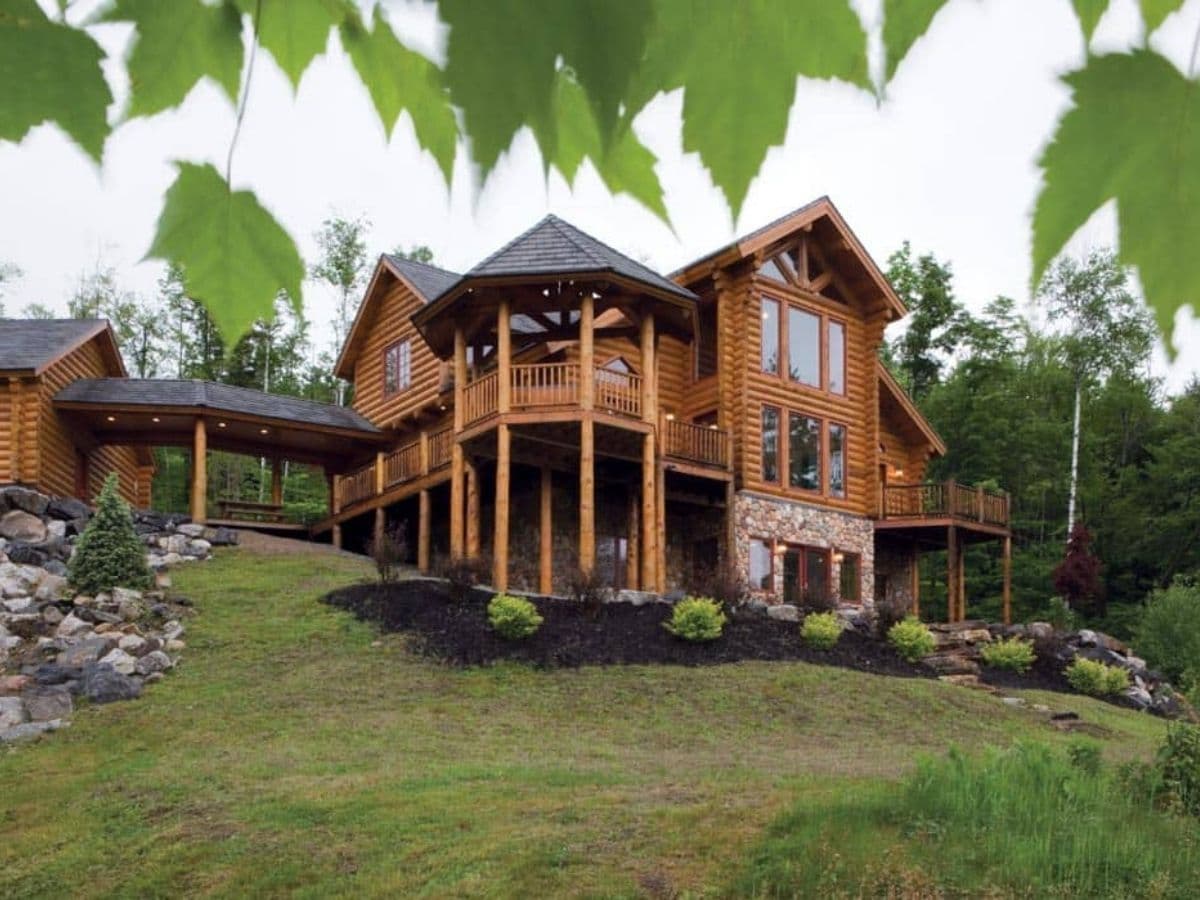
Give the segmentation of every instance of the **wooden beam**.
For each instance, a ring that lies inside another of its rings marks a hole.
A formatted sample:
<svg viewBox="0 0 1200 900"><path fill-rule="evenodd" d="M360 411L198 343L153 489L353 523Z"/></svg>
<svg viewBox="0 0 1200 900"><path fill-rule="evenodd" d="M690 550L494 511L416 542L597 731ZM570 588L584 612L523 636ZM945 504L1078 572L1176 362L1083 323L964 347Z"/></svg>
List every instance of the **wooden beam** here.
<svg viewBox="0 0 1200 900"><path fill-rule="evenodd" d="M277 506L281 506L283 502L283 483L282 460L278 457L273 457L271 461L271 503Z"/></svg>
<svg viewBox="0 0 1200 900"><path fill-rule="evenodd" d="M1002 556L1002 620L1005 625L1011 624L1011 578L1012 556L1012 541L1011 536L1006 536L1003 541Z"/></svg>
<svg viewBox="0 0 1200 900"><path fill-rule="evenodd" d="M579 567L586 572L592 572L595 564L595 502L594 491L595 487L594 470L594 422L589 418L585 418L581 423L580 462L579 538Z"/></svg>
<svg viewBox="0 0 1200 900"><path fill-rule="evenodd" d="M657 502L655 436L652 432L644 436L643 443L642 478L641 494L642 504L641 540L641 589L645 591L656 591L658 586L657 569L657 538L656 515Z"/></svg>
<svg viewBox="0 0 1200 900"><path fill-rule="evenodd" d="M657 402L657 391L655 381L655 325L653 313L648 311L641 321L640 340L642 383L642 409L644 422L654 424L658 421Z"/></svg>
<svg viewBox="0 0 1200 900"><path fill-rule="evenodd" d="M579 323L580 359L580 405L583 410L590 411L594 406L594 386L595 374L594 351L594 301L589 290L581 298L581 314Z"/></svg>
<svg viewBox="0 0 1200 900"><path fill-rule="evenodd" d="M418 567L419 571L426 574L430 571L431 525L431 497L428 489L422 489L419 494L418 548Z"/></svg>
<svg viewBox="0 0 1200 900"><path fill-rule="evenodd" d="M510 476L510 433L507 425L502 423L497 426L497 457L495 483L493 559L493 585L499 593L506 591L508 586L508 563Z"/></svg>
<svg viewBox="0 0 1200 900"><path fill-rule="evenodd" d="M501 414L509 412L511 408L512 360L511 327L511 307L508 299L504 299L499 302L497 317L497 412Z"/></svg>
<svg viewBox="0 0 1200 900"><path fill-rule="evenodd" d="M553 589L553 542L552 519L552 487L553 479L552 470L544 465L540 471L539 538L539 592L544 595L549 595Z"/></svg>
<svg viewBox="0 0 1200 900"><path fill-rule="evenodd" d="M958 573L958 561L959 551L957 535L957 528L953 525L949 525L947 531L947 621L952 623L957 621L958 604L957 591L959 586Z"/></svg>
<svg viewBox="0 0 1200 900"><path fill-rule="evenodd" d="M724 552L723 563L728 571L733 571L736 567L737 560L736 549L736 489L732 480L726 483L725 494L724 529Z"/></svg>
<svg viewBox="0 0 1200 900"><path fill-rule="evenodd" d="M961 622L966 620L967 616L966 612L967 606L965 590L965 545L958 547L957 560L957 582L958 614L957 621Z"/></svg>
<svg viewBox="0 0 1200 900"><path fill-rule="evenodd" d="M194 422L193 435L191 493L190 509L192 521L202 525L207 519L206 503L207 481L206 459L207 455L207 434L205 420L198 416Z"/></svg>
<svg viewBox="0 0 1200 900"><path fill-rule="evenodd" d="M466 489L466 511L465 516L466 544L465 548L468 558L477 558L480 552L481 515L478 469L476 463L470 459L465 459Z"/></svg>
<svg viewBox="0 0 1200 900"><path fill-rule="evenodd" d="M639 518L640 514L638 497L638 493L634 485L630 485L627 495L627 522L625 586L630 589L637 589L639 585Z"/></svg>
<svg viewBox="0 0 1200 900"><path fill-rule="evenodd" d="M666 557L667 545L665 520L666 498L665 470L661 461L656 467L656 540L657 560L656 564L658 592L663 593L668 589L668 575Z"/></svg>
<svg viewBox="0 0 1200 900"><path fill-rule="evenodd" d="M465 336L460 323L454 329L454 411L453 424L455 439L451 449L450 534L450 553L452 559L462 558L465 540L463 516L464 508L464 464L463 449L457 437L462 434L464 423L464 401L467 373Z"/></svg>

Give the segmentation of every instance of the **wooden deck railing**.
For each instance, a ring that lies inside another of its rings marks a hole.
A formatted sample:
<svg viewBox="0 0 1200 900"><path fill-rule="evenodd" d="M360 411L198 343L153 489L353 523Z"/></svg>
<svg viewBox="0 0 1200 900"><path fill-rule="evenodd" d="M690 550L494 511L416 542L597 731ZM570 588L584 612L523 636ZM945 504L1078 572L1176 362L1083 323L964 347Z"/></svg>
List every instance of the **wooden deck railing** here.
<svg viewBox="0 0 1200 900"><path fill-rule="evenodd" d="M418 441L397 449L386 456L384 460L384 486L389 487L412 479L421 475L421 457L420 442Z"/></svg>
<svg viewBox="0 0 1200 900"><path fill-rule="evenodd" d="M594 401L596 409L610 413L633 418L640 418L642 413L642 377L635 374L596 367L595 372L595 392Z"/></svg>
<svg viewBox="0 0 1200 900"><path fill-rule="evenodd" d="M729 466L731 455L731 445L730 436L727 431L709 426L690 423L672 419L663 419L663 454L669 456L697 463L725 468Z"/></svg>
<svg viewBox="0 0 1200 900"><path fill-rule="evenodd" d="M511 404L513 408L534 407L569 406L578 404L580 393L580 365L573 363L547 363L543 364L519 364L511 366Z"/></svg>
<svg viewBox="0 0 1200 900"><path fill-rule="evenodd" d="M338 482L340 508L344 508L374 495L375 491L375 464L371 463L351 474L340 478Z"/></svg>
<svg viewBox="0 0 1200 900"><path fill-rule="evenodd" d="M494 371L481 376L467 385L463 393L464 415L464 424L471 424L487 417L495 413L498 405L498 374Z"/></svg>
<svg viewBox="0 0 1200 900"><path fill-rule="evenodd" d="M978 522L989 525L1006 527L1009 523L1009 498L1007 494L947 481L940 483L888 485L884 487L881 517L887 519L911 518L916 519L951 518Z"/></svg>
<svg viewBox="0 0 1200 900"><path fill-rule="evenodd" d="M429 435L428 440L428 465L430 472L449 464L451 460L451 449L454 438L452 427L448 427Z"/></svg>

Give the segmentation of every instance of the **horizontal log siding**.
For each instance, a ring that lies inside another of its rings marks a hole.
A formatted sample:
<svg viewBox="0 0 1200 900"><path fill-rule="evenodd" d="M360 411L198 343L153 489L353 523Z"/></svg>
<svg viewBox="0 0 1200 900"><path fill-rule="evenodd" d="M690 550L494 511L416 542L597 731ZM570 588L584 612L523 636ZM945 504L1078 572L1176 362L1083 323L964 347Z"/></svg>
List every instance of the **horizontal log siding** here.
<svg viewBox="0 0 1200 900"><path fill-rule="evenodd" d="M413 326L411 316L423 305L418 297L399 280L393 278L389 283L379 287L384 293L370 322L364 323L367 329L359 354L354 363L354 408L378 427L396 427L397 421L414 413L437 400L441 381L439 360ZM402 339L410 342L411 384L409 388L389 395L384 393L384 350Z"/></svg>
<svg viewBox="0 0 1200 900"><path fill-rule="evenodd" d="M68 354L46 369L39 381L36 408L36 440L28 442L31 453L36 457L36 475L33 479L41 490L50 494L72 496L76 491L77 450L68 427L53 408L53 397L66 385L80 379L113 375L106 364L96 340L92 340ZM96 495L106 475L112 470L118 474L121 494L126 501L136 505L138 501L138 452L132 447L107 446L95 449L89 456L88 500Z"/></svg>

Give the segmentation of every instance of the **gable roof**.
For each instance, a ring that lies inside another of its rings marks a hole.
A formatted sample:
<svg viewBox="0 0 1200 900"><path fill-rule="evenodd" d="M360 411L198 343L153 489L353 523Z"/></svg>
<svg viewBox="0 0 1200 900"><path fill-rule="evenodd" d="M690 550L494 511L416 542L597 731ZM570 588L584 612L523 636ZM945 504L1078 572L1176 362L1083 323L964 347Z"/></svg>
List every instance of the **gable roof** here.
<svg viewBox="0 0 1200 900"><path fill-rule="evenodd" d="M881 360L876 360L877 375L881 389L881 398L885 394L891 397L897 408L928 441L937 455L944 456L947 451L947 446L927 418L922 414L906 391Z"/></svg>
<svg viewBox="0 0 1200 900"><path fill-rule="evenodd" d="M334 366L334 375L350 381L353 373L351 362L379 303L377 287L382 278L389 277L397 278L410 289L422 304L428 304L460 279L459 274L436 266L389 254L382 253Z"/></svg>
<svg viewBox="0 0 1200 900"><path fill-rule="evenodd" d="M551 214L483 260L467 272L458 283L445 290L437 299L447 296L471 279L481 278L563 274L610 273L644 284L664 293L691 300L697 298L691 291L589 235L567 222Z"/></svg>
<svg viewBox="0 0 1200 900"><path fill-rule="evenodd" d="M825 219L834 227L869 279L878 289L889 306L898 317L906 316L907 310L887 278L871 256L828 196L822 196L752 231L672 272L670 277L681 283L691 283L714 269L724 267L751 256L793 233L810 227L818 220Z"/></svg>
<svg viewBox="0 0 1200 900"><path fill-rule="evenodd" d="M197 380L100 378L78 380L64 387L54 398L56 403L120 406L143 406L159 408L206 409L334 429L377 435L383 432L353 409L294 397L266 393L253 389Z"/></svg>
<svg viewBox="0 0 1200 900"><path fill-rule="evenodd" d="M0 319L0 371L39 375L49 366L98 335L107 335L108 350L116 371L124 375L124 366L108 321L103 319Z"/></svg>

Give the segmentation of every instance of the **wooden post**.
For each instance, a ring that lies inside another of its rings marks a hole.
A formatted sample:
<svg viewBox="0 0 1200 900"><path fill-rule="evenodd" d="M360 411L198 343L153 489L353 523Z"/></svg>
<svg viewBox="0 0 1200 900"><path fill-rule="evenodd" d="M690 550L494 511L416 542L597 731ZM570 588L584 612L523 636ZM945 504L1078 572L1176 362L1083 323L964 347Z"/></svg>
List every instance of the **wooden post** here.
<svg viewBox="0 0 1200 900"><path fill-rule="evenodd" d="M1002 620L1005 625L1011 624L1011 574L1012 552L1012 540L1011 535L1006 535L1003 540L1002 559Z"/></svg>
<svg viewBox="0 0 1200 900"><path fill-rule="evenodd" d="M724 541L724 552L723 563L729 573L737 567L736 538L736 489L732 479L726 483L725 496Z"/></svg>
<svg viewBox="0 0 1200 900"><path fill-rule="evenodd" d="M548 467L542 467L540 483L539 548L539 592L544 595L549 595L553 589L553 559L552 504L552 470Z"/></svg>
<svg viewBox="0 0 1200 900"><path fill-rule="evenodd" d="M464 457L462 445L457 439L464 426L464 399L467 375L465 335L460 324L456 325L454 333L454 413L453 417L454 439L451 450L450 547L451 559L463 557L465 540L463 519L464 507Z"/></svg>
<svg viewBox="0 0 1200 900"><path fill-rule="evenodd" d="M655 380L655 322L652 312L647 311L641 320L640 329L640 349L641 353L643 422L658 424L657 395Z"/></svg>
<svg viewBox="0 0 1200 900"><path fill-rule="evenodd" d="M639 507L637 489L631 484L628 491L627 504L626 566L625 575L625 587L632 589L637 589L639 585Z"/></svg>
<svg viewBox="0 0 1200 900"><path fill-rule="evenodd" d="M341 510L339 491L340 487L338 475L326 470L330 514L335 517ZM333 524L331 531L331 538L333 546L339 550L342 546L342 530L340 524Z"/></svg>
<svg viewBox="0 0 1200 900"><path fill-rule="evenodd" d="M665 522L665 468L660 462L656 468L656 542L657 560L656 564L658 589L659 594L668 590L668 575L666 557L667 546Z"/></svg>
<svg viewBox="0 0 1200 900"><path fill-rule="evenodd" d="M207 437L205 420L201 417L197 417L194 423L192 475L190 508L192 521L201 525L207 521L206 503L207 485L206 457L207 453Z"/></svg>
<svg viewBox="0 0 1200 900"><path fill-rule="evenodd" d="M640 586L643 591L656 591L658 586L657 569L657 502L655 437L654 433L647 433L643 439L642 484L641 489L642 510L641 533L641 579Z"/></svg>
<svg viewBox="0 0 1200 900"><path fill-rule="evenodd" d="M579 565L582 570L590 573L594 568L595 558L594 435L594 424L589 413L585 413L581 425L580 458L579 543Z"/></svg>
<svg viewBox="0 0 1200 900"><path fill-rule="evenodd" d="M283 502L283 484L282 461L279 457L273 457L271 461L271 503L276 506L281 506Z"/></svg>
<svg viewBox="0 0 1200 900"><path fill-rule="evenodd" d="M956 594L959 585L958 574L958 561L959 549L957 545L957 528L951 524L948 528L947 559L947 621L952 623L957 621L958 602Z"/></svg>
<svg viewBox="0 0 1200 900"><path fill-rule="evenodd" d="M480 552L481 513L478 474L478 467L472 459L465 459L466 489L466 512L465 516L466 542L465 548L468 558L477 558Z"/></svg>
<svg viewBox="0 0 1200 900"><path fill-rule="evenodd" d="M418 550L418 570L423 573L428 573L430 569L431 525L431 501L429 489L424 489L419 492Z"/></svg>
<svg viewBox="0 0 1200 900"><path fill-rule="evenodd" d="M594 353L594 300L589 290L581 299L580 333L580 406L585 412L594 408L594 384L595 376Z"/></svg>
<svg viewBox="0 0 1200 900"><path fill-rule="evenodd" d="M501 414L509 412L511 408L511 388L512 380L511 357L511 308L509 300L505 299L499 303L497 318L497 412Z"/></svg>
<svg viewBox="0 0 1200 900"><path fill-rule="evenodd" d="M374 469L375 480L374 485L374 492L377 497L383 494L385 478L385 454L377 451ZM386 524L386 514L381 502L374 512L374 521L373 538L377 546L383 541Z"/></svg>
<svg viewBox="0 0 1200 900"><path fill-rule="evenodd" d="M510 477L510 435L508 426L501 422L497 427L497 457L495 482L495 502L493 552L493 585L499 593L506 591L508 586L508 560Z"/></svg>
<svg viewBox="0 0 1200 900"><path fill-rule="evenodd" d="M912 557L910 577L911 611L914 616L920 617L920 580L919 549L917 541L913 540L911 545L912 549Z"/></svg>
<svg viewBox="0 0 1200 900"><path fill-rule="evenodd" d="M419 457L420 475L425 477L429 472L429 445L428 432L422 429L419 436Z"/></svg>
<svg viewBox="0 0 1200 900"><path fill-rule="evenodd" d="M967 606L965 592L965 544L959 546L957 557L957 583L958 614L957 621L961 622L966 620L966 610Z"/></svg>

